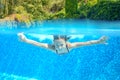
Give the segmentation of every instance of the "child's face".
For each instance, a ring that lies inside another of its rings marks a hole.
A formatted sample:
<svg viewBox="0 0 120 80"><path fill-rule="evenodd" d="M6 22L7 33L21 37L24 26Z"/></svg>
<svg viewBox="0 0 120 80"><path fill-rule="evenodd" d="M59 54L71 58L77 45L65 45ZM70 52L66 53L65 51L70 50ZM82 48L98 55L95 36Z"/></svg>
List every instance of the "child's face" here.
<svg viewBox="0 0 120 80"><path fill-rule="evenodd" d="M55 49L59 51L62 50L64 49L62 48L66 48L66 43L64 39L58 39L60 40L56 40L54 41Z"/></svg>

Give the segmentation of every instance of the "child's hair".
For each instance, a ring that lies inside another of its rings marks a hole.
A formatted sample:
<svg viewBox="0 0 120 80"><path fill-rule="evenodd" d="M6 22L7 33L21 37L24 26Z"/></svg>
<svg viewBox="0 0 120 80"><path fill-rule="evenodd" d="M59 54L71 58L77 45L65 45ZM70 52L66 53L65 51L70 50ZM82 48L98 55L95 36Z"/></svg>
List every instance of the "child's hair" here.
<svg viewBox="0 0 120 80"><path fill-rule="evenodd" d="M54 40L60 39L64 39L66 41L70 39L70 36L64 35L55 35L53 36Z"/></svg>

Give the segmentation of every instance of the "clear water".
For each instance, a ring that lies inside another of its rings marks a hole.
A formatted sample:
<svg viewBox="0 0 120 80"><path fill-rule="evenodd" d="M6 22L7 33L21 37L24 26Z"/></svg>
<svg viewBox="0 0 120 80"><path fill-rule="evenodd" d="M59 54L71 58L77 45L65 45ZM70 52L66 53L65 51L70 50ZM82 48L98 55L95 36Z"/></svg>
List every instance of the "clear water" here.
<svg viewBox="0 0 120 80"><path fill-rule="evenodd" d="M10 22L2 23L0 25L0 76L0 80L120 80L120 21L116 21L112 22L108 21L102 21L82 20L57 20L53 21L36 22L32 24L30 29L26 28L16 28L16 25L12 25ZM26 36L30 39L32 39L41 42L48 43L52 43L53 37L52 39L52 35L59 34L70 35L71 37L70 42L83 42L95 39L99 39L99 38L104 35L109 37L108 42L107 40L108 45L101 44L82 47L71 50L68 54L65 54L61 56L50 51L45 49L28 44L20 41L18 38L17 33L20 32L24 32ZM13 26L15 28L10 28ZM21 26L21 24L18 25Z"/></svg>

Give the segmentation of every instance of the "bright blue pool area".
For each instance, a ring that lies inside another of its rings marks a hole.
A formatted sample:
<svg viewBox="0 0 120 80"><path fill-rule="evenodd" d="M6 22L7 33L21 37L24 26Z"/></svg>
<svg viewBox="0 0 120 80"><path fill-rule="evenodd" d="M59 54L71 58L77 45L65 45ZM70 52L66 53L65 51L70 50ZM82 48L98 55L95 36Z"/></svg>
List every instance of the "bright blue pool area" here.
<svg viewBox="0 0 120 80"><path fill-rule="evenodd" d="M0 80L120 80L120 21L116 21L112 22L108 21L101 21L81 20L71 20L65 21L52 21L38 22L31 24L32 28L29 29L25 28L11 28L11 26L17 26L15 25L10 25L12 24L7 25L5 25L9 23L4 23L0 24L0 76ZM31 45L20 41L18 38L17 33L19 32L24 32L26 36L30 39L45 43L52 43L53 38L52 36L56 34L62 34L71 36L71 38L68 42L83 42L91 40L98 39L102 36L104 35L108 37L107 45L103 44L100 44L82 47L77 48L72 50L67 54L59 55L46 49ZM20 23L19 26L21 25Z"/></svg>

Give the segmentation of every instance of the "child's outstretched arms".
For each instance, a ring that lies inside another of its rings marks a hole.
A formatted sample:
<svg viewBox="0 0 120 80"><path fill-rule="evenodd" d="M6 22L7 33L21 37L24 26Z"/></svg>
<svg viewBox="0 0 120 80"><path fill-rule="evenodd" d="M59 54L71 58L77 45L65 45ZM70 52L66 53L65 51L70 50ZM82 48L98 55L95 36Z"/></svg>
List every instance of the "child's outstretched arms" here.
<svg viewBox="0 0 120 80"><path fill-rule="evenodd" d="M71 43L70 48L74 48L84 46L96 44L106 44L106 40L109 39L105 36L102 36L100 39L96 40L92 40L85 42L77 42Z"/></svg>

